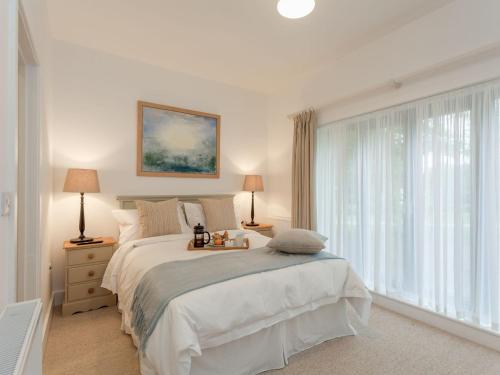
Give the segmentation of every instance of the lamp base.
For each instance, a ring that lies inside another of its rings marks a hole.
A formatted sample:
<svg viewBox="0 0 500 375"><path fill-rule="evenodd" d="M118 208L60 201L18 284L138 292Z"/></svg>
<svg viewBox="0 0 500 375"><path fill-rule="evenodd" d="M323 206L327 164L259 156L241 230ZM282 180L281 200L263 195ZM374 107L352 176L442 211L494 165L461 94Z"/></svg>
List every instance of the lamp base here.
<svg viewBox="0 0 500 375"><path fill-rule="evenodd" d="M252 223L247 223L244 225L249 226L253 226L251 227L255 226L259 226L259 224L258 223L250 222Z"/></svg>
<svg viewBox="0 0 500 375"><path fill-rule="evenodd" d="M79 237L70 240L70 243L82 243L91 242L95 239L94 238L88 237Z"/></svg>

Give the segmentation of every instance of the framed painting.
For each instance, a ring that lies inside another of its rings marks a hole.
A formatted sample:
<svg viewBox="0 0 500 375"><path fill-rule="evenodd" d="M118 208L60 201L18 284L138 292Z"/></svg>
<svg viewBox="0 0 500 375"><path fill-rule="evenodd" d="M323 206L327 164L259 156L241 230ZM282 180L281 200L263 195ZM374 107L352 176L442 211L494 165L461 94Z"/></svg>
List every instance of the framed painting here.
<svg viewBox="0 0 500 375"><path fill-rule="evenodd" d="M220 170L220 116L212 114L157 104L138 101L137 147L137 175L142 176L173 177L202 178L219 178Z"/></svg>

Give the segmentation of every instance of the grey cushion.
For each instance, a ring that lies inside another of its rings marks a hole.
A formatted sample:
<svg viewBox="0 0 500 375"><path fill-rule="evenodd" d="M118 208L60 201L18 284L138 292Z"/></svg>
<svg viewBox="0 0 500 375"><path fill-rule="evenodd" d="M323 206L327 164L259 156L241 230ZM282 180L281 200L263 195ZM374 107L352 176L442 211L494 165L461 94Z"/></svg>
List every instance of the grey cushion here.
<svg viewBox="0 0 500 375"><path fill-rule="evenodd" d="M293 254L309 254L316 253L325 248L324 242L327 240L327 237L323 236L316 232L303 229L294 229L279 233L266 245L266 246L280 251Z"/></svg>

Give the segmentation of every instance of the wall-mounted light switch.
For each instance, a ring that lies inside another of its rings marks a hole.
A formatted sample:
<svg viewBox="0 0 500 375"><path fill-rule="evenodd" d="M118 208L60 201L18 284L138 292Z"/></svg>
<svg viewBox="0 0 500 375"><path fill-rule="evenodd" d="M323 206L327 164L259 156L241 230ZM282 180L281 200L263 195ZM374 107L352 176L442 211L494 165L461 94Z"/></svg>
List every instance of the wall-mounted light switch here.
<svg viewBox="0 0 500 375"><path fill-rule="evenodd" d="M12 194L8 192L1 192L0 195L0 216L9 216L11 211L12 199Z"/></svg>

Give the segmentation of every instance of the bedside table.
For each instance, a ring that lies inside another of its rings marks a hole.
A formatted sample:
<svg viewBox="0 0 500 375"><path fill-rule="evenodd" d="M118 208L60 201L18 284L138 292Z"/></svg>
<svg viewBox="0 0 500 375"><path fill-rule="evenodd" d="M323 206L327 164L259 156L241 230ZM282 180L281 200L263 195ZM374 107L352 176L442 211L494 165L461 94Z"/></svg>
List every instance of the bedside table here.
<svg viewBox="0 0 500 375"><path fill-rule="evenodd" d="M64 302L62 306L62 315L65 316L80 312L96 309L105 306L114 306L116 303L116 296L106 289L100 287L105 270L110 259L113 254L116 241L110 237L95 238L103 241L102 243L79 245L65 241L63 247L66 253L65 282L65 295Z"/></svg>
<svg viewBox="0 0 500 375"><path fill-rule="evenodd" d="M257 226L248 226L245 224L243 224L243 228L248 230L252 230L256 231L265 236L273 238L273 225L271 224L260 224Z"/></svg>

